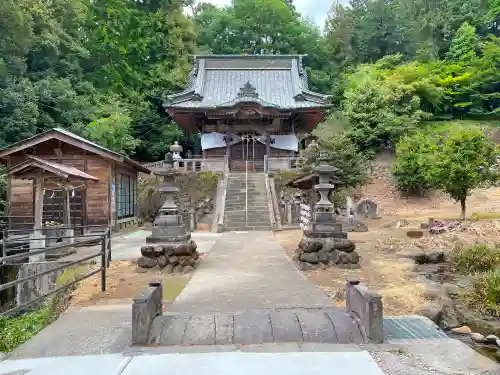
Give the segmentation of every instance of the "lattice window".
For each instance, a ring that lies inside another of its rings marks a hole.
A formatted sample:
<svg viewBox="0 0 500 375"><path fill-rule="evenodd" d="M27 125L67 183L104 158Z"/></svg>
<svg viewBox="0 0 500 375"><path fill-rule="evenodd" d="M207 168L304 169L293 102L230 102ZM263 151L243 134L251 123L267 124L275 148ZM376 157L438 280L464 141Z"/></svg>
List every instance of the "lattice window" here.
<svg viewBox="0 0 500 375"><path fill-rule="evenodd" d="M134 217L136 213L136 201L137 203L136 194L136 181L133 177L123 174L118 174L117 179L118 180L117 187L117 215L119 219Z"/></svg>

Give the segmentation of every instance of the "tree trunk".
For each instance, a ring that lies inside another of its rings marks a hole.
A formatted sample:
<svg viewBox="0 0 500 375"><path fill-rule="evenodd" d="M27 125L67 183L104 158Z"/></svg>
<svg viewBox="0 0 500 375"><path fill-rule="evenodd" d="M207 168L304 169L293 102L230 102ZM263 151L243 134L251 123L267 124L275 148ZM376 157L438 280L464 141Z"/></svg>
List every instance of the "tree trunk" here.
<svg viewBox="0 0 500 375"><path fill-rule="evenodd" d="M461 196L460 201L461 209L460 220L465 220L466 216L466 196L462 197Z"/></svg>

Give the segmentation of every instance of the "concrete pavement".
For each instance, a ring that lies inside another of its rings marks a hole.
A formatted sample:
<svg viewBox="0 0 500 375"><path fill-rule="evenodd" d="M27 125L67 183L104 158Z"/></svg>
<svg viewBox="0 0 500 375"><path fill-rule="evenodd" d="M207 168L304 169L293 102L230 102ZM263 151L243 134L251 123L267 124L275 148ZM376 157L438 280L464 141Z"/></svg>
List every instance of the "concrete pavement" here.
<svg viewBox="0 0 500 375"><path fill-rule="evenodd" d="M332 300L322 293L311 283L303 278L297 270L295 266L288 261L280 244L272 232L225 232L218 238L209 255L203 262L187 286L169 308L171 312L195 313L236 312L257 309L310 308L332 307Z"/></svg>

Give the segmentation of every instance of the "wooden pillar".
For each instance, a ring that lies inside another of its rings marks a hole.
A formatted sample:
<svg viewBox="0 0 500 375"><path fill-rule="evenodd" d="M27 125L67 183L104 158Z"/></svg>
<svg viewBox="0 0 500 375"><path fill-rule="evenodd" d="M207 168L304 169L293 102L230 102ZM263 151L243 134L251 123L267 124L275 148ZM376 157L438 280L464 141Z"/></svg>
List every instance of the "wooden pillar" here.
<svg viewBox="0 0 500 375"><path fill-rule="evenodd" d="M271 151L271 134L268 132L267 131L266 138L266 156L267 154L269 158L270 157Z"/></svg>
<svg viewBox="0 0 500 375"><path fill-rule="evenodd" d="M35 186L34 223L34 228L35 232L40 231L39 234L41 234L41 229L43 224L43 204L44 196L43 192L44 188L44 180L43 171L39 171L35 177Z"/></svg>
<svg viewBox="0 0 500 375"><path fill-rule="evenodd" d="M63 196L63 210L64 216L63 221L63 225L69 228L71 225L71 219L70 214L71 216L70 207L70 195L69 190L65 188L62 192Z"/></svg>

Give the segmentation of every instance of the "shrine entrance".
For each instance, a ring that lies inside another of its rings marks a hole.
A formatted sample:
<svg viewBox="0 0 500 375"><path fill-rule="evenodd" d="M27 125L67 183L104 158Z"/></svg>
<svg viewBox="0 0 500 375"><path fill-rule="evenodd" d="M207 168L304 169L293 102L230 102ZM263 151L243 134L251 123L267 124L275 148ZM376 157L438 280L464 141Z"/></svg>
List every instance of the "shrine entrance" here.
<svg viewBox="0 0 500 375"><path fill-rule="evenodd" d="M232 145L231 148L231 171L263 171L264 164L264 156L266 153L266 145L259 140L259 135L254 133L244 133L238 136L241 140L241 141Z"/></svg>

